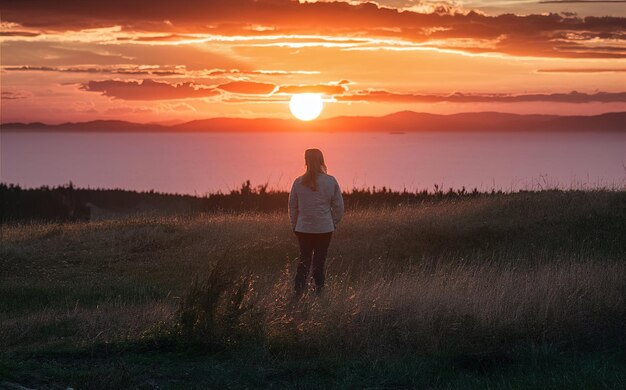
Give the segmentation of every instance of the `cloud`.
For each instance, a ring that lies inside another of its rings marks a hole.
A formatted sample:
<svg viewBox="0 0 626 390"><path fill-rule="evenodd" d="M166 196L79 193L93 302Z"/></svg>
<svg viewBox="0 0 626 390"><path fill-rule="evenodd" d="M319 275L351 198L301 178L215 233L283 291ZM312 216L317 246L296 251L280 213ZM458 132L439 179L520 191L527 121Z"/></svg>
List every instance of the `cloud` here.
<svg viewBox="0 0 626 390"><path fill-rule="evenodd" d="M200 98L222 95L221 93L254 95L258 97L269 96L275 94L316 93L321 93L331 95L342 94L346 92L349 81L343 80L334 83L305 85L279 85L272 83L252 81L232 81L215 86L198 85L191 82L185 82L177 84L155 81L151 79L146 79L139 81L108 80L98 81L90 81L81 85L81 89L91 92L99 92L105 95L116 99L131 100L162 100Z"/></svg>
<svg viewBox="0 0 626 390"><path fill-rule="evenodd" d="M244 0L212 1L190 0L175 5L165 0L150 0L93 2L62 2L47 0L18 1L6 0L3 5L3 19L18 26L14 29L40 29L44 31L65 31L118 26L133 39L145 42L156 41L167 42L184 40L199 34L253 37L271 34L285 37L295 34L388 37L414 43L434 41L440 48L456 48L473 52L497 52L520 56L588 58L626 58L626 46L623 41L626 28L626 17L579 17L554 13L521 15L507 14L493 16L474 11L462 12L453 7L443 12L437 10L427 13L383 7L369 2L355 4L344 2L300 2L285 0ZM476 40L476 44L469 49L458 46L458 42L445 42L450 39ZM140 33L153 32L157 35L132 37L133 32ZM605 47L589 47L584 44L603 42ZM480 46L480 40L490 40L490 45ZM260 29L253 26L265 26Z"/></svg>
<svg viewBox="0 0 626 390"><path fill-rule="evenodd" d="M141 36L135 38L127 37L118 37L117 40L120 41L128 41L130 40L138 42L168 42L172 41L174 42L188 39L192 39L196 38L192 35L174 34L169 34L165 35Z"/></svg>
<svg viewBox="0 0 626 390"><path fill-rule="evenodd" d="M353 101L366 102L403 103L438 103L442 102L463 103L510 103L533 102L576 103L578 104L595 102L606 103L626 103L626 92L599 92L590 94L573 91L568 93L534 94L471 94L455 93L447 95L404 93L396 93L384 90L369 90L365 91L357 91L353 93L339 96L335 96L335 100L347 102Z"/></svg>
<svg viewBox="0 0 626 390"><path fill-rule="evenodd" d="M195 78L199 78L233 76L258 76L256 75L271 76L308 75L320 74L320 71L288 70L256 70L222 69L218 68L210 69L188 70L184 65L170 66L125 65L93 66L88 67L82 66L68 66L64 67L50 66L37 66L23 65L21 66L4 66L0 68L4 71L21 72L49 72L72 73L107 74L134 75L161 76L177 76Z"/></svg>
<svg viewBox="0 0 626 390"><path fill-rule="evenodd" d="M92 81L81 85L81 89L91 92L99 92L114 99L133 100L167 100L200 98L221 96L221 101L227 103L284 101L284 95L303 93L319 93L331 96L337 101L342 102L416 103L513 103L536 102L571 103L575 104L590 103L626 103L626 92L604 92L586 93L574 91L566 93L523 93L519 94L509 93L465 93L437 94L396 92L379 89L360 90L348 92L349 80L342 80L337 82L303 85L283 85L263 82L247 81L233 81L215 86L198 85L188 82L173 84L145 79L141 81L128 81L114 80ZM8 99L19 98L8 95ZM235 95L248 95L248 97L239 97Z"/></svg>
<svg viewBox="0 0 626 390"><path fill-rule="evenodd" d="M92 92L99 92L105 95L116 99L131 100L165 100L210 97L220 95L220 92L213 89L195 85L190 82L186 82L178 84L171 84L163 82L159 82L149 79L145 79L140 82L132 81L105 80L103 81L91 81L81 86L81 89Z"/></svg>
<svg viewBox="0 0 626 390"><path fill-rule="evenodd" d="M0 31L0 36L11 37L35 37L40 35L41 34L36 32L22 31Z"/></svg>
<svg viewBox="0 0 626 390"><path fill-rule="evenodd" d="M195 112L197 111L194 107L187 103L181 103L175 104L163 103L159 105L158 110L161 112L181 112L188 111Z"/></svg>
<svg viewBox="0 0 626 390"><path fill-rule="evenodd" d="M615 73L626 72L626 68L554 68L552 69L538 69L537 72L540 73Z"/></svg>
<svg viewBox="0 0 626 390"><path fill-rule="evenodd" d="M176 67L172 68L150 67L135 65L113 66L85 67L80 66L68 67L33 66L25 65L23 66L8 66L2 67L2 70L9 71L25 71L48 72L75 73L110 74L141 75L165 76L180 75L185 75L184 68Z"/></svg>
<svg viewBox="0 0 626 390"><path fill-rule="evenodd" d="M129 63L130 56L126 56L120 53L116 53L109 51L105 51L83 44L77 44L66 42L60 44L57 42L27 42L6 40L2 39L2 65L19 67L24 65L43 66L63 66L71 64L98 64L101 66L125 63Z"/></svg>
<svg viewBox="0 0 626 390"><path fill-rule="evenodd" d="M229 92L233 93L248 94L270 94L276 89L276 85L271 83L256 82L250 81L234 81L219 85L217 88Z"/></svg>
<svg viewBox="0 0 626 390"><path fill-rule="evenodd" d="M318 93L322 94L331 95L343 94L347 89L346 85L350 82L346 80L342 80L336 83L323 84L301 85L282 85L278 87L275 93L280 94L288 94L311 93Z"/></svg>
<svg viewBox="0 0 626 390"><path fill-rule="evenodd" d="M295 75L309 75L320 74L319 71L291 70L251 70L229 69L213 69L209 70L206 70L206 76L221 76L244 75L259 75L272 76Z"/></svg>
<svg viewBox="0 0 626 390"><path fill-rule="evenodd" d="M626 3L626 0L545 0L537 2L540 4L559 4L580 3Z"/></svg>
<svg viewBox="0 0 626 390"><path fill-rule="evenodd" d="M1 95L1 99L11 100L24 99L29 97L32 95L28 92L24 91L2 91L0 95Z"/></svg>

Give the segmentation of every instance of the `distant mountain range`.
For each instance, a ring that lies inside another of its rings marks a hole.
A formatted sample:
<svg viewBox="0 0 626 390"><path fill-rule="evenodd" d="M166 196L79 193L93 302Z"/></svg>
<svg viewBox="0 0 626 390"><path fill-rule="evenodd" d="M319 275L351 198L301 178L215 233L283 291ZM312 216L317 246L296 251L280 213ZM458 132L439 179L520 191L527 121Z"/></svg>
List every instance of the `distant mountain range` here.
<svg viewBox="0 0 626 390"><path fill-rule="evenodd" d="M466 113L443 115L404 111L380 117L358 116L343 116L304 122L292 119L258 118L254 119L238 118L213 118L168 125L162 124L144 124L115 120L101 120L53 125L41 123L7 123L1 125L1 131L20 132L52 132L56 131L71 132L273 132L305 131L348 132L424 132L428 131L441 132L478 132L482 131L495 132L528 131L585 131L626 132L626 112L620 112L589 116L525 115L491 112Z"/></svg>

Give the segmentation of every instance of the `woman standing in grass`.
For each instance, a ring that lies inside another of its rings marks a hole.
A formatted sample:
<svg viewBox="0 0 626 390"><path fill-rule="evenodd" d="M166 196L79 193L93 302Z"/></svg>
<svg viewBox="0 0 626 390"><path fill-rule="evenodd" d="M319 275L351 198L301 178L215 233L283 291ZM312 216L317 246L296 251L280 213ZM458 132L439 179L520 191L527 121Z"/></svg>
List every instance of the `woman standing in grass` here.
<svg viewBox="0 0 626 390"><path fill-rule="evenodd" d="M292 228L298 239L300 250L300 256L295 281L295 289L296 297L300 298L305 290L311 267L314 281L316 295L320 294L324 285L324 265L332 234L343 216L344 208L343 200L340 188L334 176L328 175L322 152L318 149L307 149L305 153L306 173L294 180L289 197L289 215Z"/></svg>

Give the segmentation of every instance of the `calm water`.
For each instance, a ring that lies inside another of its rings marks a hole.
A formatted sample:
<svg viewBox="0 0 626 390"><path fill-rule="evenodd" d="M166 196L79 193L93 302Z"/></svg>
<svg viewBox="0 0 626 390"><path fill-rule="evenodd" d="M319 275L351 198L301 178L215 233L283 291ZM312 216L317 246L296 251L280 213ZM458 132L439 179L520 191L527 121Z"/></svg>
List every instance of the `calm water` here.
<svg viewBox="0 0 626 390"><path fill-rule="evenodd" d="M601 133L597 134L521 133L497 134L489 133L467 134L456 133L388 134L320 133L212 134L142 134L2 133L0 137L1 147L1 181L29 187L64 184L70 181L81 187L119 188L195 194L239 188L243 181L248 179L255 185L268 182L271 188L288 189L293 179L303 172L303 150L308 147L319 147L325 152L329 173L336 176L344 189L370 186L413 189L433 188L434 183L444 187L512 190L545 187L582 188L625 186L626 180L626 134Z"/></svg>

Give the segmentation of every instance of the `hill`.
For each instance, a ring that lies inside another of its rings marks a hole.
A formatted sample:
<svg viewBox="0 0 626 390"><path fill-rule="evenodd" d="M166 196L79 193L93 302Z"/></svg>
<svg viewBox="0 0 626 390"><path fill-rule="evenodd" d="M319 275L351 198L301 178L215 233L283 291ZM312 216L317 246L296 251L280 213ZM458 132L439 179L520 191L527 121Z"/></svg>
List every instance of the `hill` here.
<svg viewBox="0 0 626 390"><path fill-rule="evenodd" d="M2 125L2 131L11 132L46 132L53 131L76 132L280 132L303 131L352 132L472 132L547 131L595 131L626 132L626 112L607 113L599 115L585 116L529 115L491 112L464 113L445 115L403 111L380 117L366 116L344 116L305 122L292 119L262 118L233 118L223 117L195 120L179 124L145 124L114 120L98 120L94 121L51 125L42 123L7 123Z"/></svg>

